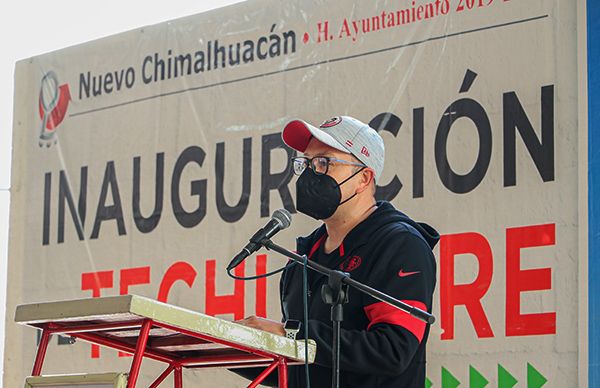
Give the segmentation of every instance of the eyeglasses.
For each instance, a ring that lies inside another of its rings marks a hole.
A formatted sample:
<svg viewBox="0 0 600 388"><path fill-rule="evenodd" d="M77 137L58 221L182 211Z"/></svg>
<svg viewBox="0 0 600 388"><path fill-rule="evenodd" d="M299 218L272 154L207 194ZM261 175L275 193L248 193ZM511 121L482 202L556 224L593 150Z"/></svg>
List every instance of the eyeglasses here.
<svg viewBox="0 0 600 388"><path fill-rule="evenodd" d="M322 156L318 156L313 158L301 157L293 157L292 159L293 171L295 175L301 175L305 170L308 166L318 175L322 175L327 174L330 164L342 164L358 166L363 167L367 167L366 165L330 157Z"/></svg>

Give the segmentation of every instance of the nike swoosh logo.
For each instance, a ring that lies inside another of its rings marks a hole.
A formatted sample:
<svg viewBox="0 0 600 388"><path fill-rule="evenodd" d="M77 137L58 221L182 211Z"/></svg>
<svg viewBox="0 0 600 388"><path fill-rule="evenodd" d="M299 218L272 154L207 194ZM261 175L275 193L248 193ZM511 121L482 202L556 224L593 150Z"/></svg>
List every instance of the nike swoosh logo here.
<svg viewBox="0 0 600 388"><path fill-rule="evenodd" d="M398 273L399 278L400 277L404 277L420 273L420 271L408 272L403 272L405 271L401 269Z"/></svg>

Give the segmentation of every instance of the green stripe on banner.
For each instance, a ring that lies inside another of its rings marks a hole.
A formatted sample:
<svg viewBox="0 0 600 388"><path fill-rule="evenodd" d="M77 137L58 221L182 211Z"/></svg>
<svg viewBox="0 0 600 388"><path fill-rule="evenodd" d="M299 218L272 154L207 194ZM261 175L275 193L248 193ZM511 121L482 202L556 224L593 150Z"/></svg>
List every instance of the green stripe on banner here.
<svg viewBox="0 0 600 388"><path fill-rule="evenodd" d="M469 366L469 384L470 388L482 388L489 384L489 381L478 371L472 366Z"/></svg>
<svg viewBox="0 0 600 388"><path fill-rule="evenodd" d="M498 387L501 388L510 388L517 384L518 381L503 367L499 364L498 365Z"/></svg>
<svg viewBox="0 0 600 388"><path fill-rule="evenodd" d="M543 386L547 381L547 379L529 363L527 363L527 387L530 388L538 388Z"/></svg>
<svg viewBox="0 0 600 388"><path fill-rule="evenodd" d="M448 370L443 367L442 368L442 388L454 388L459 387L460 383Z"/></svg>
<svg viewBox="0 0 600 388"><path fill-rule="evenodd" d="M528 361L526 369L527 383L527 388L541 388L548 382L547 378L530 363ZM500 388L511 388L517 384L518 380L504 367L500 364L497 364L497 386ZM473 366L469 364L469 388L483 388L489 385L489 380L478 370ZM455 388L461 384L460 382L449 370L442 366L441 369L441 388ZM425 383L425 388L430 388L435 385L427 376ZM524 376L520 373L526 372L519 367L519 376ZM590 384L589 387L596 387Z"/></svg>
<svg viewBox="0 0 600 388"><path fill-rule="evenodd" d="M433 385L430 379L428 378L426 378L425 383L425 388L431 388L432 384Z"/></svg>

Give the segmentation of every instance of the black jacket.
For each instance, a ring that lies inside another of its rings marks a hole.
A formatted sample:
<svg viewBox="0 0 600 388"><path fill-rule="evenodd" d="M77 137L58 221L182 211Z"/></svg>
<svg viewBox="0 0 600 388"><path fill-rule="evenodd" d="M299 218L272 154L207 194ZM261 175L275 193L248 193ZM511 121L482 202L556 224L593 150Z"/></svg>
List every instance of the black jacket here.
<svg viewBox="0 0 600 388"><path fill-rule="evenodd" d="M409 304L431 311L433 294L436 282L436 264L432 249L439 239L438 233L428 225L416 222L397 210L389 202L379 202L376 210L348 234L339 248L329 254L323 252L322 243L326 237L324 224L307 237L297 239L297 251L324 265L348 272L353 279L377 289ZM349 303L344 306L344 319L341 332L340 385L345 388L385 388L425 387L425 346L430 328L424 323L406 313L350 288ZM308 300L308 338L315 340L317 344L316 363L310 366L311 388L331 387L331 345L332 333L330 317L330 307L321 300L321 286L328 281L324 275L309 271L308 276L309 295ZM283 319L303 320L302 266L291 262L281 276L280 290ZM289 367L289 388L306 387L304 366ZM276 385L276 373L263 384Z"/></svg>

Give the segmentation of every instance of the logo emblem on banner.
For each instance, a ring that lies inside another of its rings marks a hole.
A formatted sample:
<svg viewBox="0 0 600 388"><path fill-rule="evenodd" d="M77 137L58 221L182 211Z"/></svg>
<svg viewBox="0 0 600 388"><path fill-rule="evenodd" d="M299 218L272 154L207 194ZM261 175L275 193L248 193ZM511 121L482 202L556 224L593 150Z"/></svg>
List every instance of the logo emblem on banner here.
<svg viewBox="0 0 600 388"><path fill-rule="evenodd" d="M49 71L43 77L41 81L38 104L39 114L41 121L41 126L38 145L41 147L45 146L49 148L52 144L56 144L56 130L65 117L71 97L68 84L59 85L58 79L56 75L53 71Z"/></svg>

